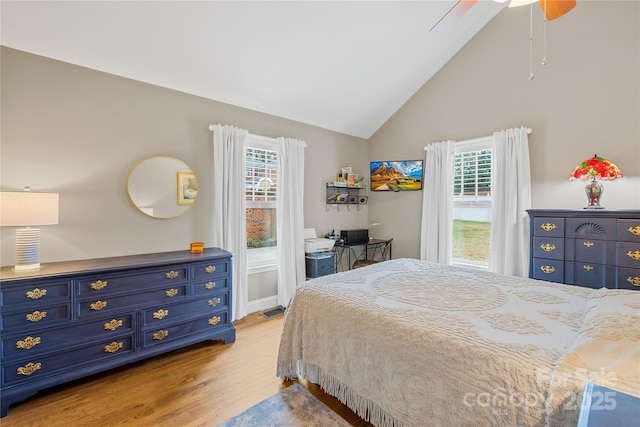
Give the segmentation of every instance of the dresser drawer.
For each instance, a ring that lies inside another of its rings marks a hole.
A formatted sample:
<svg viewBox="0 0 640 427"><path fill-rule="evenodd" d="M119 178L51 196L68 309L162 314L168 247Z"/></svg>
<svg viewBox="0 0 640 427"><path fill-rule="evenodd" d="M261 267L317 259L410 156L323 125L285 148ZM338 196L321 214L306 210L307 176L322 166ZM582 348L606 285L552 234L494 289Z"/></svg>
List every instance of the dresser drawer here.
<svg viewBox="0 0 640 427"><path fill-rule="evenodd" d="M6 359L29 356L58 349L65 350L83 341L93 341L120 334L133 332L134 327L133 314L127 314L111 317L106 317L98 320L56 328L51 328L35 331L26 331L21 334L8 337L2 336L2 353Z"/></svg>
<svg viewBox="0 0 640 427"><path fill-rule="evenodd" d="M564 281L564 261L560 260L543 259L535 258L533 260L533 278L547 281L563 283Z"/></svg>
<svg viewBox="0 0 640 427"><path fill-rule="evenodd" d="M193 265L192 268L193 278L196 280L214 278L212 277L227 275L229 268L229 263L224 260L218 261L210 261L205 263L201 263Z"/></svg>
<svg viewBox="0 0 640 427"><path fill-rule="evenodd" d="M613 289L616 287L615 271L615 267L595 263L575 262L571 262L567 261L565 267L566 276L565 279L567 284L575 284L586 287L595 288L607 287Z"/></svg>
<svg viewBox="0 0 640 427"><path fill-rule="evenodd" d="M617 240L622 241L636 242L640 243L640 218L635 219L618 219L617 228Z"/></svg>
<svg viewBox="0 0 640 427"><path fill-rule="evenodd" d="M84 364L98 364L105 359L117 357L133 351L133 335L128 335L104 340L100 342L76 348L72 350L48 355L30 357L19 362L7 363L2 365L2 386L9 386L23 382L38 380L55 374L62 371L68 371L70 367L79 368Z"/></svg>
<svg viewBox="0 0 640 427"><path fill-rule="evenodd" d="M174 321L186 316L196 315L200 313L204 314L227 309L228 307L228 293L217 293L208 298L193 300L177 304L162 306L143 311L143 325L156 325Z"/></svg>
<svg viewBox="0 0 640 427"><path fill-rule="evenodd" d="M214 333L219 329L228 324L227 311L213 314L193 320L161 327L150 329L144 332L144 338L143 347L148 347L158 345L187 337L190 335L207 331Z"/></svg>
<svg viewBox="0 0 640 427"><path fill-rule="evenodd" d="M572 261L614 265L616 261L616 243L612 241L593 239L566 239L567 251L566 260Z"/></svg>
<svg viewBox="0 0 640 427"><path fill-rule="evenodd" d="M152 289L142 293L114 295L105 295L90 299L78 302L77 307L78 307L77 314L78 318L82 318L112 312L121 312L134 307L154 305L165 303L170 304L186 298L188 284L183 284L174 286Z"/></svg>
<svg viewBox="0 0 640 427"><path fill-rule="evenodd" d="M559 260L564 259L564 255L565 250L564 248L565 242L563 238L542 237L534 237L533 256L537 258L555 259Z"/></svg>
<svg viewBox="0 0 640 427"><path fill-rule="evenodd" d="M31 282L29 286L15 286L3 284L2 291L2 305L6 307L25 304L26 306L30 306L46 304L57 301L69 300L71 293L71 285L70 281L42 281L40 282Z"/></svg>
<svg viewBox="0 0 640 427"><path fill-rule="evenodd" d="M71 319L70 304L59 305L48 305L41 304L37 307L31 307L20 310L14 311L8 313L3 310L2 319L2 324L3 334L10 330L15 330L30 329L49 326L61 323Z"/></svg>
<svg viewBox="0 0 640 427"><path fill-rule="evenodd" d="M534 236L559 237L564 237L565 233L564 218L552 217L535 217L534 220L534 227L533 225Z"/></svg>
<svg viewBox="0 0 640 427"><path fill-rule="evenodd" d="M83 277L77 280L78 286L78 293L80 297L101 296L116 293L130 292L130 291L150 286L166 285L169 289L187 281L187 266L173 266L167 268L148 270L141 273L101 274Z"/></svg>
<svg viewBox="0 0 640 427"><path fill-rule="evenodd" d="M617 254L616 265L624 267L636 268L640 268L640 243L618 242L617 247Z"/></svg>
<svg viewBox="0 0 640 427"><path fill-rule="evenodd" d="M566 218L566 237L570 238L583 239L611 240L616 238L617 232L617 220L614 218Z"/></svg>
<svg viewBox="0 0 640 427"><path fill-rule="evenodd" d="M623 289L640 290L640 269L636 269L617 267L617 288Z"/></svg>
<svg viewBox="0 0 640 427"><path fill-rule="evenodd" d="M210 278L210 280L205 280L193 283L192 294L195 296L211 295L211 294L226 290L228 287L228 277L222 277Z"/></svg>

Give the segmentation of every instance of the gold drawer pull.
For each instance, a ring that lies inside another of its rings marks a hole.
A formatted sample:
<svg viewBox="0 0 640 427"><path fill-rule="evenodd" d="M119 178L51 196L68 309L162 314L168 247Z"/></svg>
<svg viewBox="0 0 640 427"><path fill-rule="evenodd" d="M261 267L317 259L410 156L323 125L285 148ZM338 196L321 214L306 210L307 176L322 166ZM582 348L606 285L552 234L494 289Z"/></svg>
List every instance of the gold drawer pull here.
<svg viewBox="0 0 640 427"><path fill-rule="evenodd" d="M178 289L171 288L165 292L165 295L168 297L173 297L177 295L178 293Z"/></svg>
<svg viewBox="0 0 640 427"><path fill-rule="evenodd" d="M542 266L540 269L546 274L550 274L554 272L555 272L555 268L552 266Z"/></svg>
<svg viewBox="0 0 640 427"><path fill-rule="evenodd" d="M208 301L208 305L214 307L220 303L221 301L221 299L219 298L214 298Z"/></svg>
<svg viewBox="0 0 640 427"><path fill-rule="evenodd" d="M217 267L209 265L211 266L208 266L204 269L206 273L212 273L217 269L215 268Z"/></svg>
<svg viewBox="0 0 640 427"><path fill-rule="evenodd" d="M169 335L168 330L159 330L158 332L153 334L153 340L162 340L168 336Z"/></svg>
<svg viewBox="0 0 640 427"><path fill-rule="evenodd" d="M106 287L108 283L107 281L97 280L96 282L92 282L90 286L92 290L100 290Z"/></svg>
<svg viewBox="0 0 640 427"><path fill-rule="evenodd" d="M545 223L541 225L541 227L542 229L548 232L554 230L556 227L556 225L551 223Z"/></svg>
<svg viewBox="0 0 640 427"><path fill-rule="evenodd" d="M31 291L27 291L26 294L27 298L36 300L39 299L47 294L47 289L42 289L36 288Z"/></svg>
<svg viewBox="0 0 640 427"><path fill-rule="evenodd" d="M552 244L544 244L540 246L544 251L549 252L550 252L556 249L556 246Z"/></svg>
<svg viewBox="0 0 640 427"><path fill-rule="evenodd" d="M112 319L110 322L105 323L103 327L104 327L105 330L109 330L114 331L123 325L123 321L121 320Z"/></svg>
<svg viewBox="0 0 640 427"><path fill-rule="evenodd" d="M160 319L160 320L167 316L169 312L165 309L161 309L156 312L153 313L153 318L156 319Z"/></svg>
<svg viewBox="0 0 640 427"><path fill-rule="evenodd" d="M629 251L627 254L628 256L635 260L640 260L640 251L635 250L637 251L633 251L635 252Z"/></svg>
<svg viewBox="0 0 640 427"><path fill-rule="evenodd" d="M29 376L42 368L41 363L35 363L29 362L23 367L21 367L17 368L17 374Z"/></svg>
<svg viewBox="0 0 640 427"><path fill-rule="evenodd" d="M628 231L633 234L637 236L640 236L640 224L639 226L631 227L628 228Z"/></svg>
<svg viewBox="0 0 640 427"><path fill-rule="evenodd" d="M173 271L173 270L171 271L166 273L165 275L167 279L174 279L178 277L179 273L177 271Z"/></svg>
<svg viewBox="0 0 640 427"><path fill-rule="evenodd" d="M121 342L115 342L115 341L110 344L105 346L104 349L104 351L110 353L114 353L116 352L123 347L123 343Z"/></svg>
<svg viewBox="0 0 640 427"><path fill-rule="evenodd" d="M24 349L28 350L41 343L41 338L39 337L35 337L27 336L24 340L18 341L17 340L16 347L16 348L20 349Z"/></svg>
<svg viewBox="0 0 640 427"><path fill-rule="evenodd" d="M37 310L32 313L26 315L26 319L32 322L37 322L41 320L46 317L47 313L46 311L37 311Z"/></svg>
<svg viewBox="0 0 640 427"><path fill-rule="evenodd" d="M590 271L594 269L594 267L590 265L584 265L583 268L585 270Z"/></svg>
<svg viewBox="0 0 640 427"><path fill-rule="evenodd" d="M214 282L209 282L204 285L206 289L210 290L216 287L216 283Z"/></svg>
<svg viewBox="0 0 640 427"><path fill-rule="evenodd" d="M107 305L107 301L101 301L99 300L94 303L90 304L90 309L95 311L99 311L106 307Z"/></svg>
<svg viewBox="0 0 640 427"><path fill-rule="evenodd" d="M638 287L640 287L640 277L636 277L628 277L626 280L632 285Z"/></svg>
<svg viewBox="0 0 640 427"><path fill-rule="evenodd" d="M583 245L590 248L591 247L595 244L594 243L589 241L585 242L584 241Z"/></svg>
<svg viewBox="0 0 640 427"><path fill-rule="evenodd" d="M208 324L214 326L212 325L216 325L220 322L221 318L218 316L215 316L208 320Z"/></svg>

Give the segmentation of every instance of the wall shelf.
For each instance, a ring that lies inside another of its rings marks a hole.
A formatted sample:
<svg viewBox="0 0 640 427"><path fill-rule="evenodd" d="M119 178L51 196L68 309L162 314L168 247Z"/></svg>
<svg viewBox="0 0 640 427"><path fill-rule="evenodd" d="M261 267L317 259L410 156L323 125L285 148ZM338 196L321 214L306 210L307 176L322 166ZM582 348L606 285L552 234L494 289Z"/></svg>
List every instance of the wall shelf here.
<svg viewBox="0 0 640 427"><path fill-rule="evenodd" d="M368 198L366 186L353 187L337 185L333 183L327 183L326 188L326 210L329 211L330 206L335 206L339 212L341 206L346 206L349 211L352 206L356 206L356 210L360 210L360 206L366 204L368 200Z"/></svg>

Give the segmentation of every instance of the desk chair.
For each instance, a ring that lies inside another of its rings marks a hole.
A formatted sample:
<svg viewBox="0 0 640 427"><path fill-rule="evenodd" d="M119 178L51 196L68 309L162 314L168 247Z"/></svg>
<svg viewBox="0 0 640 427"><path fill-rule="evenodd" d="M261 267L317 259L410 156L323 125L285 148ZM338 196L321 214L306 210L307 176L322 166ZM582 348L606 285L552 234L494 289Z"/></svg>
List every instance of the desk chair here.
<svg viewBox="0 0 640 427"><path fill-rule="evenodd" d="M353 269L370 265L387 260L389 257L391 245L393 238L374 244L367 245L367 250L362 253L360 257L356 260L352 266ZM372 254L370 258L366 258L368 254Z"/></svg>

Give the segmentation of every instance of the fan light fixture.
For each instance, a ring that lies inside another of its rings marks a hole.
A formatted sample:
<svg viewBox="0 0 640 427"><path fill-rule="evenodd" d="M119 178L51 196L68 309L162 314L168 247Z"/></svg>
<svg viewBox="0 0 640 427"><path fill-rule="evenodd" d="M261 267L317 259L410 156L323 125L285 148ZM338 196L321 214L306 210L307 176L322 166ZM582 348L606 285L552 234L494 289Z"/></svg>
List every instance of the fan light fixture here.
<svg viewBox="0 0 640 427"><path fill-rule="evenodd" d="M607 159L595 155L591 158L585 160L576 166L570 174L569 180L580 179L584 181L589 181L586 186L585 190L588 200L588 205L583 208L587 209L605 209L599 204L603 193L603 186L600 180L613 180L623 177L623 173L614 163Z"/></svg>

